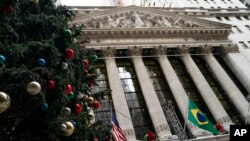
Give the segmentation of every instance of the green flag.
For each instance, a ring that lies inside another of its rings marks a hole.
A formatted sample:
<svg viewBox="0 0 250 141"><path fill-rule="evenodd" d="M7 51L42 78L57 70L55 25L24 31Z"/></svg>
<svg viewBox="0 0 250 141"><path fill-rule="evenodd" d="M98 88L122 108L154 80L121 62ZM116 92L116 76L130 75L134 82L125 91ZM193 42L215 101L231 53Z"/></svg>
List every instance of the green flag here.
<svg viewBox="0 0 250 141"><path fill-rule="evenodd" d="M214 135L218 135L219 133L213 125L203 113L202 113L191 99L189 99L188 114L188 120L191 122L196 126L200 128L208 131L213 133Z"/></svg>

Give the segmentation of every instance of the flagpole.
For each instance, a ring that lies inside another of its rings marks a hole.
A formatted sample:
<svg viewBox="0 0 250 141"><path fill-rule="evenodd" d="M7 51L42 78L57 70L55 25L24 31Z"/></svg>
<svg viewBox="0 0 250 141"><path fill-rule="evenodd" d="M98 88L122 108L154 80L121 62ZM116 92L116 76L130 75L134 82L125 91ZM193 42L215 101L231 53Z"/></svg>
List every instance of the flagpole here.
<svg viewBox="0 0 250 141"><path fill-rule="evenodd" d="M186 116L184 120L184 130L183 128L184 132L185 132L187 124L188 119L188 115L189 105L189 93L187 93L188 103L187 102L187 106L186 110L187 108L186 115Z"/></svg>
<svg viewBox="0 0 250 141"><path fill-rule="evenodd" d="M112 103L110 101L111 108L110 113L111 111L110 118L111 128L110 141L112 141L112 113L113 115L112 111L113 113L112 108Z"/></svg>

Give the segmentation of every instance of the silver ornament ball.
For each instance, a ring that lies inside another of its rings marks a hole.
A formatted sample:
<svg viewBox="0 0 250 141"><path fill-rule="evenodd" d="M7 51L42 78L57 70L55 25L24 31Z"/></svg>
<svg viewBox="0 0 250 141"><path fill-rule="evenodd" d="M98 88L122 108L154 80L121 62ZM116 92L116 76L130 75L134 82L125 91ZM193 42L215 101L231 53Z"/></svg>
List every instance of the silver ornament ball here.
<svg viewBox="0 0 250 141"><path fill-rule="evenodd" d="M38 95L36 94L40 93L41 89L41 86L37 81L33 81L29 83L26 88L27 88L27 92L32 95Z"/></svg>
<svg viewBox="0 0 250 141"><path fill-rule="evenodd" d="M70 115L71 113L71 109L69 107L65 107L64 111L63 111L65 115Z"/></svg>
<svg viewBox="0 0 250 141"><path fill-rule="evenodd" d="M62 63L62 69L64 70L68 69L68 64L66 63Z"/></svg>
<svg viewBox="0 0 250 141"><path fill-rule="evenodd" d="M11 101L9 96L5 93L4 92L0 92L0 113L2 113L7 110L10 106Z"/></svg>

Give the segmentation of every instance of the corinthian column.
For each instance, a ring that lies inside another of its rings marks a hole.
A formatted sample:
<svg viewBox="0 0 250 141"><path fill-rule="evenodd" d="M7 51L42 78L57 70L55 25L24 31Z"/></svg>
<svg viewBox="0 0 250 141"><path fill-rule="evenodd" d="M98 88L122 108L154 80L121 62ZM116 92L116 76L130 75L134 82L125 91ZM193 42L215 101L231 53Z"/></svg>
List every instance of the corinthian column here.
<svg viewBox="0 0 250 141"><path fill-rule="evenodd" d="M117 118L118 121L120 126L123 130L124 131L127 138L130 141L136 140L134 129L129 110L126 100L122 85L118 74L118 69L114 58L115 50L114 48L108 48L102 50L102 54L105 59L106 68L110 86L113 103Z"/></svg>
<svg viewBox="0 0 250 141"><path fill-rule="evenodd" d="M153 123L154 128L158 137L162 140L177 139L177 137L172 135L168 124L162 108L160 104L159 100L156 93L149 76L146 68L141 57L140 58L141 52L141 48L137 47L133 47L135 48L130 48L128 49L129 55L133 56L132 61L137 75L142 92L148 109L151 119Z"/></svg>
<svg viewBox="0 0 250 141"><path fill-rule="evenodd" d="M201 48L204 54L207 54L203 56L204 60L206 60L207 63L211 69L221 85L224 89L227 95L235 106L236 108L245 119L249 116L247 116L248 110L248 102L245 98L241 92L234 83L221 66L211 53L211 47L207 46Z"/></svg>
<svg viewBox="0 0 250 141"><path fill-rule="evenodd" d="M209 109L213 116L216 120L218 122L223 126L225 130L229 131L229 127L232 122L230 118L223 107L211 88L206 80L202 74L199 69L196 65L189 53L189 48L185 46L181 47L179 47L179 49L182 54L181 58L186 68L195 84L202 97Z"/></svg>
<svg viewBox="0 0 250 141"><path fill-rule="evenodd" d="M180 81L168 59L166 55L165 49L162 47L158 47L160 48L155 49L155 54L159 56L157 59L160 65L164 75L168 83L172 93L179 108L183 118L186 120L187 116L188 102L188 98L186 93ZM187 126L192 134L197 137L209 134L211 134L211 133L200 128L198 128L189 122L186 123L188 123Z"/></svg>

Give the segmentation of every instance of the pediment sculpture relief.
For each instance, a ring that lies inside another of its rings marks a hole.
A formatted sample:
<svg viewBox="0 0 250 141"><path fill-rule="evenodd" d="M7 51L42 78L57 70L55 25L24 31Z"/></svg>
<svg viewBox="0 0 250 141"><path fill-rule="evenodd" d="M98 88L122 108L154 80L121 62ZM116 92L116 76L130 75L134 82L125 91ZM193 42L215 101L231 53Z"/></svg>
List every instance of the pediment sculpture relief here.
<svg viewBox="0 0 250 141"><path fill-rule="evenodd" d="M131 12L123 14L120 16L108 16L88 19L87 21L83 21L83 25L85 29L92 28L98 28L102 29L109 28L154 28L152 27L161 28L187 28L204 27L208 27L208 25L202 25L197 22L175 17L169 17L157 15L153 15L141 13L135 11L131 11Z"/></svg>

